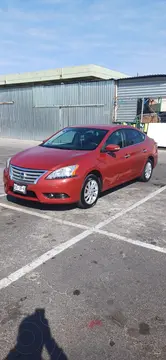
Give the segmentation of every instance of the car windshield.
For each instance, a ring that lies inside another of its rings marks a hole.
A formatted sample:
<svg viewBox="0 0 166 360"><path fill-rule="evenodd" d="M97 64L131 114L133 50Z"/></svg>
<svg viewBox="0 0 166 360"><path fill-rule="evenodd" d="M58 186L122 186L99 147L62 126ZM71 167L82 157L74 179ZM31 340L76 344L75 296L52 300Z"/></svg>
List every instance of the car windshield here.
<svg viewBox="0 0 166 360"><path fill-rule="evenodd" d="M58 149L73 150L85 150L89 151L91 150L95 150L104 138L108 131L103 129L89 128L66 128L56 134L47 141L40 146Z"/></svg>

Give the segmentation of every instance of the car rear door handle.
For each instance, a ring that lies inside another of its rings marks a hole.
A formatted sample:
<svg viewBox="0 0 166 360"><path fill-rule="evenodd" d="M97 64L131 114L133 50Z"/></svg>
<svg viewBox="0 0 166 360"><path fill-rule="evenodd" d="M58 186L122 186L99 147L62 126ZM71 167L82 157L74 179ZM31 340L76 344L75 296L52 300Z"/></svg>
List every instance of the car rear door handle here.
<svg viewBox="0 0 166 360"><path fill-rule="evenodd" d="M130 154L127 154L123 157L125 158L129 158L130 156Z"/></svg>
<svg viewBox="0 0 166 360"><path fill-rule="evenodd" d="M143 149L143 153L146 153L147 151L147 149Z"/></svg>

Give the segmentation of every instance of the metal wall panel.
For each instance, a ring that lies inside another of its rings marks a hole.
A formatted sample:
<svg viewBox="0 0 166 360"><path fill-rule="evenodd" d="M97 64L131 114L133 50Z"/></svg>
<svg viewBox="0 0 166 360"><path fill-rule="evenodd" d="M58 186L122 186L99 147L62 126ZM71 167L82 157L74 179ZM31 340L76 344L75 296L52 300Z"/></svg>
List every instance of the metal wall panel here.
<svg viewBox="0 0 166 360"><path fill-rule="evenodd" d="M161 96L166 96L166 77L160 78L155 78L149 79L137 79L119 80L117 84L117 118L116 120L122 122L133 121L136 115L137 107L137 99L145 97L155 97L157 98Z"/></svg>
<svg viewBox="0 0 166 360"><path fill-rule="evenodd" d="M105 118L103 114L103 107L77 107L76 108L72 107L70 108L64 108L62 109L62 113L64 124L66 121L66 125L64 126L81 125L86 125L100 124L104 124L108 123L104 120Z"/></svg>
<svg viewBox="0 0 166 360"><path fill-rule="evenodd" d="M42 105L46 106L59 105L67 105L78 104L79 102L79 94L78 92L79 84L61 84L63 85L59 85L37 86L33 87L33 106L37 107Z"/></svg>
<svg viewBox="0 0 166 360"><path fill-rule="evenodd" d="M0 136L13 138L41 140L49 136L61 128L70 125L93 124L97 124L101 123L106 124L110 124L112 120L114 96L114 81L99 81L97 82L66 84L59 85L51 84L46 86L18 87L8 87L4 88L0 87L0 102L5 101L14 101L14 105L0 105Z"/></svg>
<svg viewBox="0 0 166 360"><path fill-rule="evenodd" d="M0 136L5 137L10 137L23 139L29 138L29 134L32 134L33 122L32 96L32 92L31 88L5 88L7 89L0 88L0 102L5 101L14 101L13 105L0 105Z"/></svg>
<svg viewBox="0 0 166 360"><path fill-rule="evenodd" d="M33 134L33 138L37 140L43 140L47 138L59 129L59 109L51 108L44 108L40 109L33 109L34 111L34 121Z"/></svg>

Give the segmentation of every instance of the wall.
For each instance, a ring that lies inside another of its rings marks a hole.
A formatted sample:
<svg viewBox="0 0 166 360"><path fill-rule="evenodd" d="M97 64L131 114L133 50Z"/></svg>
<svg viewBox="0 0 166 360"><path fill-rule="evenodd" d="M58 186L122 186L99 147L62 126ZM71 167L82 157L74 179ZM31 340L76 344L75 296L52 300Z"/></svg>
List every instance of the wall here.
<svg viewBox="0 0 166 360"><path fill-rule="evenodd" d="M145 97L155 97L157 98L161 96L166 96L166 77L156 77L152 78L139 78L123 80L118 80L117 85L117 113L116 120L121 122L122 121L128 122L133 121L136 116L137 108L137 99Z"/></svg>
<svg viewBox="0 0 166 360"><path fill-rule="evenodd" d="M93 82L56 85L44 85L25 87L0 87L0 103L5 102L15 102L12 104L0 104L0 137L8 137L22 139L42 140L61 128L69 125L96 124L110 124L112 120L114 96L114 81L99 81L97 82Z"/></svg>

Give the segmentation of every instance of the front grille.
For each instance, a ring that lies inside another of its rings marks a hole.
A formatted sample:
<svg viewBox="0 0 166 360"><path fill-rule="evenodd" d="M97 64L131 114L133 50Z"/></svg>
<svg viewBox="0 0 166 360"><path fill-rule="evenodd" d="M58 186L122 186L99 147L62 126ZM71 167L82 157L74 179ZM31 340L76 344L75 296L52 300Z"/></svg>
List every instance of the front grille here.
<svg viewBox="0 0 166 360"><path fill-rule="evenodd" d="M18 183L25 184L36 184L39 179L46 171L42 170L38 170L21 168L11 165L10 166L10 179Z"/></svg>

